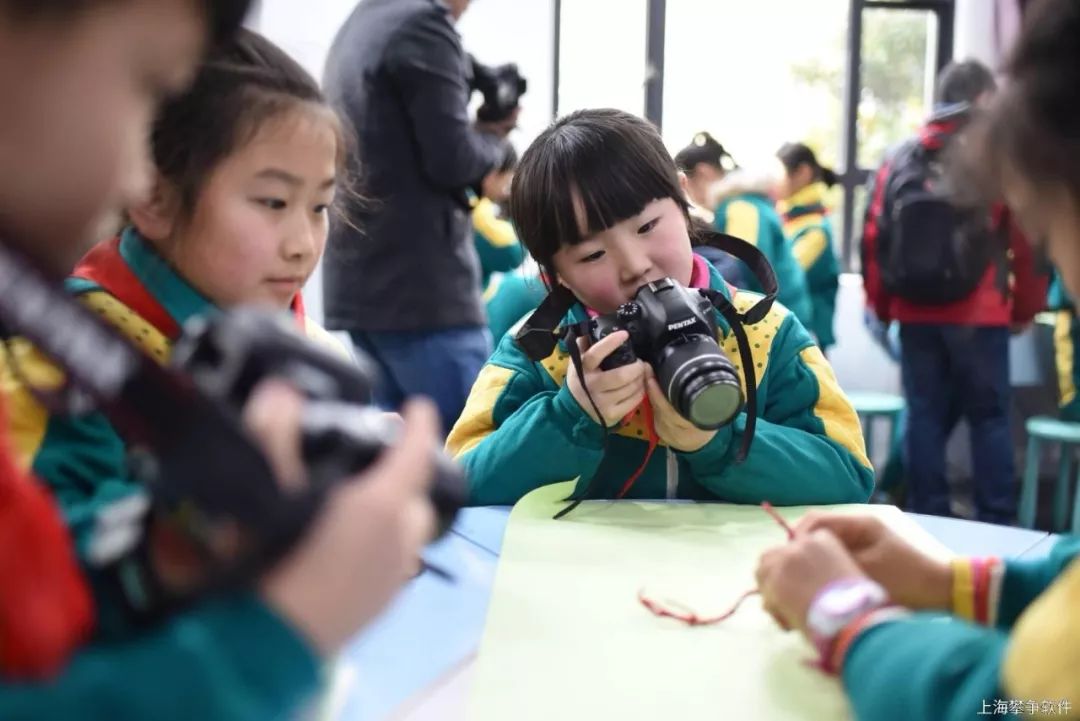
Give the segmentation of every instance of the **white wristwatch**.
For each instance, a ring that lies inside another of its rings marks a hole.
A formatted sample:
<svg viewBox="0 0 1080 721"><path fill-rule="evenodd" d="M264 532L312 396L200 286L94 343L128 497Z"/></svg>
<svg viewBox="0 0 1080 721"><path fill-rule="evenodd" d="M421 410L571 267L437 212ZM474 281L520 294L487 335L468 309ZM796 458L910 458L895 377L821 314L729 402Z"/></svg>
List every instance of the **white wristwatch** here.
<svg viewBox="0 0 1080 721"><path fill-rule="evenodd" d="M866 613L890 605L889 595L881 585L865 577L839 580L831 583L821 590L812 602L807 615L807 628L815 645L824 658L828 655L837 636L847 625Z"/></svg>

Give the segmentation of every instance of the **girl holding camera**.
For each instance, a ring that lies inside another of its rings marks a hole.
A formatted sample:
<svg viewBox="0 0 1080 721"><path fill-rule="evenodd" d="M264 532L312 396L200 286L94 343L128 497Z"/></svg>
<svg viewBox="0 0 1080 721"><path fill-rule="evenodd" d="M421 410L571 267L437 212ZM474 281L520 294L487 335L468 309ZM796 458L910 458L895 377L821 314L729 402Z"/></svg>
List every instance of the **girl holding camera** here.
<svg viewBox="0 0 1080 721"><path fill-rule="evenodd" d="M667 399L649 364L642 360L607 371L600 364L629 338L626 331L614 332L588 348L581 344L582 375L570 364L568 348L561 344L544 362L531 362L513 336L504 338L481 373L462 416L448 439L447 449L466 466L474 504L512 504L538 486L578 478L581 485L593 476L596 497L688 498L784 504L860 502L868 499L874 481L856 415L837 385L834 374L802 325L778 304L761 322L747 327L758 383L759 414L756 439L745 463L733 463L747 424L746 411L718 430L703 430L682 417ZM574 295L571 323L614 311L647 283L669 277L689 288L710 288L726 294L741 311L753 305L761 296L732 289L705 259L693 253L688 209L675 165L654 127L637 117L615 110L586 110L562 118L541 135L524 154L512 187L511 214L522 241L548 278ZM731 358L739 355L729 327L721 321L720 344Z"/></svg>

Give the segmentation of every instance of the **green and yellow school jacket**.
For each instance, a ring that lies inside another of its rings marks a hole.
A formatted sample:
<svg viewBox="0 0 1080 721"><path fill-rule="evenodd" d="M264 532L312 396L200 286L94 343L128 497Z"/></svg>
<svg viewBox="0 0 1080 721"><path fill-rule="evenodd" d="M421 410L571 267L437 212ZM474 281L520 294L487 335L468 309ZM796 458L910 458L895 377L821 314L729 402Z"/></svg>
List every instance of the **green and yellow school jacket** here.
<svg viewBox="0 0 1080 721"><path fill-rule="evenodd" d="M489 199L481 198L473 202L472 219L474 231L474 242L480 263L481 275L481 288L486 292L494 273L506 273L520 266L526 256L511 222L499 216L498 206Z"/></svg>
<svg viewBox="0 0 1080 721"><path fill-rule="evenodd" d="M502 337L524 317L537 308L548 292L542 280L538 274L525 275L522 271L514 271L493 276L484 294L489 326L494 343L498 344Z"/></svg>
<svg viewBox="0 0 1080 721"><path fill-rule="evenodd" d="M823 355L796 318L778 303L764 320L747 328L757 373L759 416L752 449L743 464L732 463L747 424L745 411L698 451L685 453L660 444L627 496L635 498L677 498L794 505L862 502L870 498L874 475L866 456L858 419ZM448 438L447 450L465 466L472 505L511 505L532 490L547 484L578 478L578 492L599 467L594 497L613 498L646 457L650 430L644 427L641 408L612 433L606 458L601 458L605 432L578 404L564 383L570 359L563 345L541 363L530 361L511 336L505 336L475 383L463 413ZM743 312L761 298L758 294L730 289L716 270L696 255L693 286L721 290ZM718 313L719 342L742 374L735 337ZM579 306L571 312L572 323L585 317L585 309Z"/></svg>
<svg viewBox="0 0 1080 721"><path fill-rule="evenodd" d="M151 630L133 634L106 589L94 583L98 614L98 639L74 658L66 670L47 686L0 683L0 719L220 719L261 720L284 717L318 686L319 662L299 634L251 593L207 601ZM99 512L140 488L126 472L124 443L101 414L76 417L50 417L23 385L23 380L43 389L56 389L63 381L62 374L26 342L11 340L0 371L0 387L7 397L18 455L52 490L75 539L79 554L84 557ZM68 289L161 363L166 361L180 325L195 315L213 311L213 306L170 268L138 235L129 230L119 239L95 247L67 283ZM318 326L305 320L308 335L346 352L343 347Z"/></svg>
<svg viewBox="0 0 1080 721"><path fill-rule="evenodd" d="M290 719L318 687L320 665L298 633L253 595L238 595L206 601L126 640L95 640L76 653L61 673L45 682L33 683L7 679L0 680L0 718L10 721L146 721L261 721Z"/></svg>
<svg viewBox="0 0 1080 721"><path fill-rule="evenodd" d="M534 305L526 307L535 293L511 273L523 263L525 256L524 250L511 223L499 215L497 204L486 198L473 200L472 220L474 231L474 243L480 264L482 295L485 305L489 328L496 343L509 328L526 313L537 305L546 293L542 291Z"/></svg>
<svg viewBox="0 0 1080 721"><path fill-rule="evenodd" d="M794 314L804 327L810 327L812 320L812 306L804 272L793 255L784 233L781 220L763 189L749 189L737 182L739 178L736 171L723 180L717 190L713 225L717 230L742 239L756 246L768 259L777 277L779 288L777 299ZM748 270L744 270L745 288L758 293L764 291Z"/></svg>
<svg viewBox="0 0 1080 721"><path fill-rule="evenodd" d="M19 462L31 466L36 476L49 486L72 525L80 548L87 539L81 534L83 519L94 519L101 503L110 503L137 488L137 483L126 476L125 446L104 416L96 413L80 417L50 416L20 382L20 375L38 388L56 388L62 380L60 372L28 345L15 340L12 347L19 371L14 374L5 357L0 372L0 386L7 396L12 416L12 434ZM145 352L165 364L181 328L190 318L215 311L215 307L171 268L137 233L129 229L119 238L97 245L85 258L65 284L66 289L116 327ZM339 342L304 315L299 297L293 311L309 338L346 355L347 351Z"/></svg>
<svg viewBox="0 0 1080 721"><path fill-rule="evenodd" d="M1049 287L1047 302L1048 309L1054 313L1055 323L1054 337L1055 363L1058 378L1059 410L1063 419L1080 422L1080 399L1076 390L1080 384L1080 367L1076 362L1076 351L1080 344L1080 320L1077 316L1075 307L1064 288L1060 276L1055 271Z"/></svg>
<svg viewBox="0 0 1080 721"><path fill-rule="evenodd" d="M1076 561L1080 539L1071 536L1059 541L1045 560L957 559L954 563L953 613L923 612L900 616L882 614L880 623L871 618L856 635L843 660L842 676L856 719L870 721L964 721L985 716L1078 718L1080 712L1080 565Z"/></svg>
<svg viewBox="0 0 1080 721"><path fill-rule="evenodd" d="M778 205L784 221L784 230L790 240L795 259L804 270L811 300L813 317L809 328L824 350L835 344L834 319L840 268L833 244L833 230L824 205L824 195L826 188L823 183L813 183Z"/></svg>

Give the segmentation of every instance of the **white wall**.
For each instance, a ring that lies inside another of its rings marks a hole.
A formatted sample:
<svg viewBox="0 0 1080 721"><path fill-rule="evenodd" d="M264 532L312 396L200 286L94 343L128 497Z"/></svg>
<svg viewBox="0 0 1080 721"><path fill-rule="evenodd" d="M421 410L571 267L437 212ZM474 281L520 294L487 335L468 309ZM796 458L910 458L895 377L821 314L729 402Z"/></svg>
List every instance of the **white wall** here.
<svg viewBox="0 0 1080 721"><path fill-rule="evenodd" d="M470 8L460 21L458 27L463 39L464 47L483 63L493 65L515 62L528 81L528 91L523 99L519 128L511 137L520 152L550 123L552 117L554 12L552 0L473 0Z"/></svg>
<svg viewBox="0 0 1080 721"><path fill-rule="evenodd" d="M475 0L458 25L465 49L487 64L497 65L515 61L529 82L519 129L514 142L525 145L550 122L553 78L553 0ZM252 26L285 49L316 77L321 78L326 56L337 30L357 4L356 0L263 0L251 20Z"/></svg>
<svg viewBox="0 0 1080 721"><path fill-rule="evenodd" d="M958 59L976 59L994 69L998 59L995 44L995 33L994 24L995 4L994 0L957 0L955 7L954 57Z"/></svg>
<svg viewBox="0 0 1080 721"><path fill-rule="evenodd" d="M464 47L482 62L493 65L516 62L529 83L518 130L511 137L520 152L550 121L552 113L553 71L553 0L476 0L458 25ZM317 78L321 78L327 54L338 29L356 5L356 0L262 0L248 23L286 50ZM321 272L317 271L305 289L305 301L309 314L316 319L322 319L322 295Z"/></svg>
<svg viewBox="0 0 1080 721"><path fill-rule="evenodd" d="M956 0L955 13L954 56L959 59L977 59L996 71L1000 71L1011 46L1019 32L1021 21L1020 7L1017 0Z"/></svg>

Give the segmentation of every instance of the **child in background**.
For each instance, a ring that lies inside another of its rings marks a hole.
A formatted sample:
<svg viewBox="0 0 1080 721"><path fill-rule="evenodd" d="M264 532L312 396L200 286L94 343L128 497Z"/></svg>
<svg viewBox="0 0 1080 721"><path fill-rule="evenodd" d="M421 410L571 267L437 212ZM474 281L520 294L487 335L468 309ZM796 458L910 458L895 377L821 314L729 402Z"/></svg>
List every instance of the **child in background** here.
<svg viewBox="0 0 1080 721"><path fill-rule="evenodd" d="M583 378L573 368L564 345L541 363L531 361L513 337L505 336L475 384L463 415L448 438L447 449L466 466L473 504L512 504L538 486L578 478L580 484L593 479L597 497L613 498L640 465L640 473L628 496L639 498L686 498L785 504L863 502L874 484L857 417L838 386L832 370L797 319L779 304L760 322L746 328L757 368L759 416L753 447L743 464L732 463L746 427L746 411L725 427L707 431L690 424L670 405L648 365L642 362L604 371L599 364L629 337L625 331L615 332L582 351ZM743 312L761 298L758 294L732 289L705 259L694 254L690 236L690 217L675 165L653 126L634 116L617 110L587 110L572 114L551 125L525 153L513 183L511 213L522 240L551 283L563 285L577 298L570 320L613 312L643 285L669 276L686 287L710 288L726 295ZM735 339L721 317L718 341L730 357L739 357ZM602 460L606 429L613 428L607 455ZM584 393L587 386L599 410L599 417ZM652 428L648 426L646 408L656 415ZM651 436L660 452L652 453Z"/></svg>
<svg viewBox="0 0 1080 721"><path fill-rule="evenodd" d="M804 271L812 306L812 321L808 326L825 352L835 343L834 319L840 269L833 243L833 231L824 202L825 191L837 182L836 172L821 166L812 150L803 143L784 144L777 155L783 166L784 172L776 191L779 201L778 208L783 218L785 232L790 240L795 258Z"/></svg>
<svg viewBox="0 0 1080 721"><path fill-rule="evenodd" d="M505 219L503 210L508 202L510 183L519 158L510 146L505 160L499 170L506 182L489 185L498 189L499 194L474 200L472 215L475 245L480 263L482 289L489 329L496 344L509 329L538 305L547 293L537 273L519 270L526 256L510 220Z"/></svg>
<svg viewBox="0 0 1080 721"><path fill-rule="evenodd" d="M840 675L855 717L861 721L957 721L983 716L1076 718L1080 709L1080 565L1076 560L1080 545L1076 536L1062 538L1044 559L959 558L945 564L923 555L874 518L824 514L806 517L796 526L794 540L762 556L757 574L763 603L783 627L799 629L817 646L827 668ZM1080 116L1076 87L1080 79L1080 4L1072 0L1047 0L1030 6L1022 33L1008 66L1009 80L967 143L978 166L976 177L989 182L985 197L996 199L1002 194L1030 237L1043 239L1069 293L1080 293ZM897 679L903 679L903 692L898 694Z"/></svg>
<svg viewBox="0 0 1080 721"><path fill-rule="evenodd" d="M1047 308L1054 313L1055 319L1054 341L1055 363L1058 377L1059 411L1062 419L1070 421L1080 421L1080 400L1077 393L1080 371L1076 357L1076 350L1080 341L1080 318L1077 317L1075 305L1063 285L1060 274L1055 272L1050 283L1047 300Z"/></svg>
<svg viewBox="0 0 1080 721"><path fill-rule="evenodd" d="M504 182L488 186L497 190L490 196L473 197L471 220L474 232L474 243L480 263L481 287L486 299L493 275L497 273L507 273L519 267L523 262L525 255L512 224L505 217L504 209L509 197L510 184L518 158L512 147L508 148L506 158L497 171L502 174Z"/></svg>
<svg viewBox="0 0 1080 721"><path fill-rule="evenodd" d="M692 143L675 155L675 162L685 175L685 190L694 207L706 209L710 223L719 231L745 240L759 249L770 262L777 277L779 288L777 299L794 314L805 327L810 327L812 318L810 300L803 271L795 260L770 197L770 180L738 167L722 145L707 133L697 133ZM735 261L740 270L740 283L721 268L721 272L728 281L755 292L763 291L742 263ZM721 251L699 249L713 263L713 256L707 254Z"/></svg>

